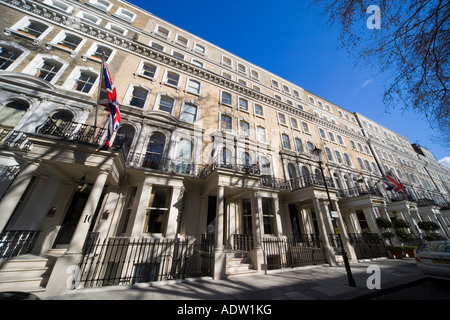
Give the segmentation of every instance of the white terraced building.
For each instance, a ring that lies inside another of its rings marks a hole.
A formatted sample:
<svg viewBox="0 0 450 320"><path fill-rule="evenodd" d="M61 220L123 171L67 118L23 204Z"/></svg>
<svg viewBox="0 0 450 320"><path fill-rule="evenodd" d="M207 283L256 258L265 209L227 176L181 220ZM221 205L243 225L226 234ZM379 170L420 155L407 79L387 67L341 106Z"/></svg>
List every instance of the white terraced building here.
<svg viewBox="0 0 450 320"><path fill-rule="evenodd" d="M438 164L430 152L360 114L349 111L129 3L118 0L44 0L0 0L1 11L0 62L0 251L3 261L0 270L0 291L26 291L52 295L76 288L163 280L203 275L219 278L262 272L271 269L322 263L334 264L342 262L342 249L335 232L338 226L344 248L351 263L370 257L388 256L386 231L377 226L378 219L407 222L392 240L397 245L450 237L450 175L448 169ZM97 150L105 139L108 110L97 106L102 54L104 54L115 86L122 119L111 150ZM407 196L387 190L381 179L391 169L407 189ZM319 162L316 150L321 150L323 159Z"/></svg>

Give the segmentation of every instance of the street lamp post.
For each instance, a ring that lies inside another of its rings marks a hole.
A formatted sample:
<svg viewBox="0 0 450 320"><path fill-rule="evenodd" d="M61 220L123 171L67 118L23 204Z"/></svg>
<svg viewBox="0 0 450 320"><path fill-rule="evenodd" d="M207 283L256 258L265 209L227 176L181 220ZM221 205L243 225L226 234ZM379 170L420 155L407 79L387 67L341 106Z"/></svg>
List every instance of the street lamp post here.
<svg viewBox="0 0 450 320"><path fill-rule="evenodd" d="M347 275L348 279L348 283L350 287L356 287L356 283L353 277L350 267L346 251L343 245L342 239L339 230L336 219L333 217L331 217L334 229L338 236L339 242L342 249L342 254ZM312 152L316 155L323 180L327 195L329 203L330 212L334 211L332 202L330 196L326 180L322 166L322 153L321 155L322 150L316 147Z"/></svg>

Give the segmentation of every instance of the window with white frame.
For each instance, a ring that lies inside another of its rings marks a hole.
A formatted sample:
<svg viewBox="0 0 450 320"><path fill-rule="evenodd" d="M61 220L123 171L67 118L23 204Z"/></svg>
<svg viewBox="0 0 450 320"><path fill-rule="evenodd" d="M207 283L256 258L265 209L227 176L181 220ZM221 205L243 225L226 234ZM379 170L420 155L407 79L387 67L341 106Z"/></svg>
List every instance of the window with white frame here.
<svg viewBox="0 0 450 320"><path fill-rule="evenodd" d="M194 47L194 51L203 55L206 53L206 49L203 45L196 43L195 43Z"/></svg>
<svg viewBox="0 0 450 320"><path fill-rule="evenodd" d="M248 136L250 135L250 125L248 121L243 120L239 120L239 132L241 135Z"/></svg>
<svg viewBox="0 0 450 320"><path fill-rule="evenodd" d="M306 122L302 122L302 127L304 132L306 133L310 133L308 124Z"/></svg>
<svg viewBox="0 0 450 320"><path fill-rule="evenodd" d="M233 120L231 116L223 113L220 116L220 129L225 131L229 131L233 129L232 122Z"/></svg>
<svg viewBox="0 0 450 320"><path fill-rule="evenodd" d="M154 33L159 36L165 39L167 39L168 38L170 33L169 29L166 28L161 26L156 26Z"/></svg>
<svg viewBox="0 0 450 320"><path fill-rule="evenodd" d="M111 8L113 5L110 1L104 0L89 0L89 1L85 3L93 6L103 11L108 12Z"/></svg>
<svg viewBox="0 0 450 320"><path fill-rule="evenodd" d="M290 94L290 90L288 86L286 85L281 86L283 87L283 92L287 94Z"/></svg>
<svg viewBox="0 0 450 320"><path fill-rule="evenodd" d="M91 47L86 53L86 57L93 59L97 61L102 61L102 58L104 58L106 62L110 62L115 54L115 50L104 45L99 43L94 43Z"/></svg>
<svg viewBox="0 0 450 320"><path fill-rule="evenodd" d="M344 159L347 166L352 167L352 162L350 157L347 153L343 153Z"/></svg>
<svg viewBox="0 0 450 320"><path fill-rule="evenodd" d="M187 122L194 123L196 122L197 118L198 107L194 104L189 102L184 102L182 108L180 116L180 119Z"/></svg>
<svg viewBox="0 0 450 320"><path fill-rule="evenodd" d="M74 8L63 1L55 0L44 0L44 3L60 10L64 12L68 13L72 12L73 9Z"/></svg>
<svg viewBox="0 0 450 320"><path fill-rule="evenodd" d="M337 135L337 139L339 143L339 144L344 145L345 145L344 141L342 137L343 136Z"/></svg>
<svg viewBox="0 0 450 320"><path fill-rule="evenodd" d="M307 140L307 145L308 153L311 155L313 155L314 145L312 142L308 141Z"/></svg>
<svg viewBox="0 0 450 320"><path fill-rule="evenodd" d="M115 24L108 22L105 27L105 28L121 35L126 35L128 31L124 28Z"/></svg>
<svg viewBox="0 0 450 320"><path fill-rule="evenodd" d="M301 140L298 138L293 139L295 140L295 145L297 153L298 152L303 152L303 146Z"/></svg>
<svg viewBox="0 0 450 320"><path fill-rule="evenodd" d="M225 56L222 56L222 63L223 65L231 68L232 66L232 60L229 58Z"/></svg>
<svg viewBox="0 0 450 320"><path fill-rule="evenodd" d="M289 150L291 149L291 145L289 136L288 135L283 133L282 135L281 133L282 141L282 145L284 149L289 149Z"/></svg>
<svg viewBox="0 0 450 320"><path fill-rule="evenodd" d="M164 50L164 46L160 44L153 41L151 41L150 45L153 49L163 52Z"/></svg>
<svg viewBox="0 0 450 320"><path fill-rule="evenodd" d="M309 102L314 105L315 105L315 101L314 98L313 98L310 96L308 96Z"/></svg>
<svg viewBox="0 0 450 320"><path fill-rule="evenodd" d="M135 86L131 86L130 91L128 95L128 104L139 108L144 109L147 104L148 101L150 96L150 90L142 86L138 85L133 85Z"/></svg>
<svg viewBox="0 0 450 320"><path fill-rule="evenodd" d="M326 131L321 128L317 129L319 130L319 133L321 138L326 140L327 138L325 132Z"/></svg>
<svg viewBox="0 0 450 320"><path fill-rule="evenodd" d="M325 152L325 153L327 157L328 161L332 161L333 163L334 159L332 153L330 149L331 148L326 147L324 148Z"/></svg>
<svg viewBox="0 0 450 320"><path fill-rule="evenodd" d="M38 55L33 60L22 72L31 74L37 77L47 81L51 83L55 83L62 74L68 64L56 56Z"/></svg>
<svg viewBox="0 0 450 320"><path fill-rule="evenodd" d="M20 46L15 43L11 43L2 41L0 41L0 70L5 70L9 71L14 69L23 59L29 52L29 50L24 48Z"/></svg>
<svg viewBox="0 0 450 320"><path fill-rule="evenodd" d="M237 71L244 73L246 73L246 66L240 63L237 63Z"/></svg>
<svg viewBox="0 0 450 320"><path fill-rule="evenodd" d="M274 94L274 98L277 100L282 101L282 99L280 95Z"/></svg>
<svg viewBox="0 0 450 320"><path fill-rule="evenodd" d="M222 71L222 76L228 79L232 80L232 77L230 73Z"/></svg>
<svg viewBox="0 0 450 320"><path fill-rule="evenodd" d="M261 90L259 86L254 85L252 86L253 90L254 90L258 92L261 92Z"/></svg>
<svg viewBox="0 0 450 320"><path fill-rule="evenodd" d="M239 109L244 111L248 111L249 110L248 107L248 101L246 99L240 98L238 100Z"/></svg>
<svg viewBox="0 0 450 320"><path fill-rule="evenodd" d="M232 102L232 96L229 92L223 91L222 90L221 97L221 103L227 105L231 106Z"/></svg>
<svg viewBox="0 0 450 320"><path fill-rule="evenodd" d="M200 61L196 59L192 59L191 62L193 65L203 68L204 66L203 62Z"/></svg>
<svg viewBox="0 0 450 320"><path fill-rule="evenodd" d="M271 82L272 87L278 89L279 89L279 84L276 80L272 79Z"/></svg>
<svg viewBox="0 0 450 320"><path fill-rule="evenodd" d="M160 95L159 99L158 110L159 110L172 114L174 107L175 103L175 99L167 95L163 95L165 94L161 95Z"/></svg>
<svg viewBox="0 0 450 320"><path fill-rule="evenodd" d="M179 35L177 35L176 38L175 43L184 47L186 47L188 44L188 39L186 37Z"/></svg>
<svg viewBox="0 0 450 320"><path fill-rule="evenodd" d="M293 118L291 118L291 126L292 128L297 130L298 128L299 130L297 119Z"/></svg>
<svg viewBox="0 0 450 320"><path fill-rule="evenodd" d="M255 115L263 117L264 115L264 111L262 106L258 104L256 104L254 105Z"/></svg>
<svg viewBox="0 0 450 320"><path fill-rule="evenodd" d="M335 156L338 163L342 163L343 161L341 154L338 150L335 150Z"/></svg>
<svg viewBox="0 0 450 320"><path fill-rule="evenodd" d="M174 51L173 49L172 54L173 56L181 60L184 60L185 58L184 54L178 51Z"/></svg>
<svg viewBox="0 0 450 320"><path fill-rule="evenodd" d="M114 14L114 16L119 18L127 22L132 23L133 23L136 17L136 14L124 8L120 7Z"/></svg>
<svg viewBox="0 0 450 320"><path fill-rule="evenodd" d="M284 114L280 113L278 113L278 118L279 124L283 125L287 125L286 118L286 116Z"/></svg>
<svg viewBox="0 0 450 320"><path fill-rule="evenodd" d="M179 74L178 74L174 72L168 71L166 74L165 83L172 86L177 87L178 87L179 82L180 78Z"/></svg>
<svg viewBox="0 0 450 320"><path fill-rule="evenodd" d="M295 98L300 98L299 92L297 90L293 90L293 94Z"/></svg>
<svg viewBox="0 0 450 320"><path fill-rule="evenodd" d="M76 15L76 16L85 21L91 23L98 25L99 25L102 19L101 19L98 17L89 13L83 11L79 11Z"/></svg>
<svg viewBox="0 0 450 320"><path fill-rule="evenodd" d="M138 72L140 75L154 79L157 71L157 66L151 63L144 61L142 61L139 67Z"/></svg>
<svg viewBox="0 0 450 320"><path fill-rule="evenodd" d="M259 73L256 71L255 70L251 70L251 77L257 80L259 80Z"/></svg>
<svg viewBox="0 0 450 320"><path fill-rule="evenodd" d="M86 40L82 37L76 34L63 30L53 39L51 43L54 45L59 48L70 52L79 51L81 47L82 47Z"/></svg>
<svg viewBox="0 0 450 320"><path fill-rule="evenodd" d="M266 142L266 130L263 126L257 125L256 128L256 137L257 141L262 142Z"/></svg>
<svg viewBox="0 0 450 320"><path fill-rule="evenodd" d="M335 143L336 141L334 133L330 132L328 132L328 134L330 141Z"/></svg>
<svg viewBox="0 0 450 320"><path fill-rule="evenodd" d="M98 79L99 77L98 71L92 68L88 68L76 67L69 77L64 85L65 88L74 90L83 93L87 94L92 95Z"/></svg>
<svg viewBox="0 0 450 320"><path fill-rule="evenodd" d="M24 17L18 22L9 29L12 30L19 34L31 39L42 40L51 30L53 28L46 24L41 21L28 17Z"/></svg>
<svg viewBox="0 0 450 320"><path fill-rule="evenodd" d="M199 81L191 79L189 79L187 83L186 91L190 93L192 93L196 95L200 95L201 85L201 84Z"/></svg>

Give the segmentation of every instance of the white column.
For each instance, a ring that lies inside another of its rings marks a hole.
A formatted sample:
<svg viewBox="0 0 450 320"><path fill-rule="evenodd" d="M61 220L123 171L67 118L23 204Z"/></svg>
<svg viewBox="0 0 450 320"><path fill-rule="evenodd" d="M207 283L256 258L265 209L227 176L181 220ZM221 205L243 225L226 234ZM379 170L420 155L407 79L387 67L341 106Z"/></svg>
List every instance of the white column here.
<svg viewBox="0 0 450 320"><path fill-rule="evenodd" d="M25 191L34 174L37 170L40 164L40 161L33 162L27 163L14 180L11 184L6 194L3 198L0 203L0 232L3 230L14 211L21 197Z"/></svg>
<svg viewBox="0 0 450 320"><path fill-rule="evenodd" d="M169 209L165 233L165 237L170 238L175 238L177 234L179 218L181 207L181 203L182 199L180 196L182 193L182 188L178 186L174 186L172 190L172 196L171 203Z"/></svg>
<svg viewBox="0 0 450 320"><path fill-rule="evenodd" d="M224 234L224 187L219 185L217 188L216 218L215 229L215 242L214 265L214 279L220 279L225 277L226 271L226 259L224 251L224 244L223 240Z"/></svg>
<svg viewBox="0 0 450 320"><path fill-rule="evenodd" d="M67 253L81 253L83 246L91 224L93 219L94 214L101 196L106 180L109 174L110 170L101 170L98 175L84 208L82 214L68 248Z"/></svg>
<svg viewBox="0 0 450 320"><path fill-rule="evenodd" d="M333 201L333 207L338 213L339 217L337 218L336 219L339 230L343 244L347 253L348 257L349 260L356 263L357 262L357 258L356 253L352 245L350 244L347 230L345 226L343 218L339 208L338 203L337 201Z"/></svg>
<svg viewBox="0 0 450 320"><path fill-rule="evenodd" d="M144 182L138 187L136 194L135 202L138 202L135 209L133 205L133 211L130 217L128 225L132 227L131 233L131 237L141 237L144 229L145 218L147 213L147 209L149 206L150 196L152 189L152 184Z"/></svg>
<svg viewBox="0 0 450 320"><path fill-rule="evenodd" d="M327 230L326 229L322 212L320 204L318 199L314 198L313 200L314 208L315 206L316 217L318 221L319 230L323 245L324 245L325 253L327 260L330 264L330 265L334 266L337 264L334 249L330 246L328 238Z"/></svg>
<svg viewBox="0 0 450 320"><path fill-rule="evenodd" d="M271 199L273 199L273 203L275 220L276 228L277 232L277 236L283 236L283 232L281 216L280 204L279 206L280 199L277 197L273 198Z"/></svg>

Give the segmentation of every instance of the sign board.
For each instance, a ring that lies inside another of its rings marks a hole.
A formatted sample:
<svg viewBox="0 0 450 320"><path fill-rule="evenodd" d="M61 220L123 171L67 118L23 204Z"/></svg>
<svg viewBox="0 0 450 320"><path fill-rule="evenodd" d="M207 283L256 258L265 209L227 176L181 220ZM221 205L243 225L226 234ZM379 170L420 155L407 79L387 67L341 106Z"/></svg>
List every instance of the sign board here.
<svg viewBox="0 0 450 320"><path fill-rule="evenodd" d="M339 218L339 215L337 211L330 211L331 217L334 218Z"/></svg>

